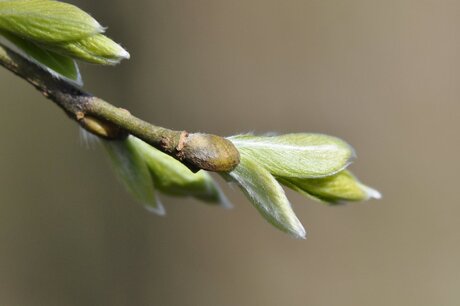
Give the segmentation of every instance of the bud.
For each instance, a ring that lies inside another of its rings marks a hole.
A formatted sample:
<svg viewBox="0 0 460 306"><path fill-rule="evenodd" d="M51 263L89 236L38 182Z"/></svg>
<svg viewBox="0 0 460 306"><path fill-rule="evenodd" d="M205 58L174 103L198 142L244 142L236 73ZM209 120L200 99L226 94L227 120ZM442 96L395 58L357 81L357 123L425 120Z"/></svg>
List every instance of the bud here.
<svg viewBox="0 0 460 306"><path fill-rule="evenodd" d="M210 174L203 170L193 173L185 165L168 155L160 151L141 140L133 136L129 136L129 140L143 158L149 170L154 182L155 188L163 193L174 196L191 196L203 201L210 203L216 203L228 208L232 206Z"/></svg>
<svg viewBox="0 0 460 306"><path fill-rule="evenodd" d="M130 58L130 54L118 44L109 38L101 34L91 36L75 41L51 45L44 45L45 48L49 48L63 54L67 55L76 59L96 64L105 65L113 65L118 64L121 60Z"/></svg>
<svg viewBox="0 0 460 306"><path fill-rule="evenodd" d="M334 204L336 204L348 201L364 201L371 198L380 199L381 197L380 193L376 190L362 184L351 172L345 170L328 177L310 179L290 178L280 178L279 181L286 186L300 193L319 201Z"/></svg>
<svg viewBox="0 0 460 306"><path fill-rule="evenodd" d="M293 211L283 189L273 176L262 166L247 155L241 155L241 159L239 164L235 169L224 176L237 183L247 197L266 220L279 229L297 238L305 238L306 234L305 230Z"/></svg>
<svg viewBox="0 0 460 306"><path fill-rule="evenodd" d="M232 143L232 142L225 138L210 134L195 133L193 134L189 134L185 139L181 153L183 157L182 161L193 168L203 169L215 172L228 172L234 169L239 162L239 152Z"/></svg>
<svg viewBox="0 0 460 306"><path fill-rule="evenodd" d="M138 150L129 137L120 141L105 141L103 142L109 154L115 171L120 179L133 196L151 211L163 216L166 212L157 197L155 191L152 177L143 157Z"/></svg>
<svg viewBox="0 0 460 306"><path fill-rule="evenodd" d="M295 134L288 134L276 136L264 136L242 135L234 136L229 138L238 149L240 153L250 157L255 160L272 174L278 177L315 178L320 177L329 176L346 168L351 162L355 155L353 149L345 142L337 138L320 134L314 134L299 133Z"/></svg>
<svg viewBox="0 0 460 306"><path fill-rule="evenodd" d="M0 1L0 29L4 30L21 37L41 43L51 43L73 41L99 33L103 33L104 29L97 21L88 14L73 5L57 1L45 0L12 0L8 1Z"/></svg>
<svg viewBox="0 0 460 306"><path fill-rule="evenodd" d="M33 61L46 69L48 68L58 76L63 76L81 85L81 80L72 77L68 71L70 66L65 65L64 71L57 71L55 66L63 64L59 60L54 64L50 61L37 60L28 54L31 47L44 49L40 53L59 54L68 57L92 63L106 65L115 65L123 59L129 59L130 55L126 50L109 38L103 35L104 29L95 19L75 6L62 2L47 0L10 0L8 1L0 1L0 31L5 33L5 37L13 37L24 40L28 45L21 44L20 48L14 41L13 43L17 48L13 50L22 55L26 54ZM79 69L74 66L74 70Z"/></svg>
<svg viewBox="0 0 460 306"><path fill-rule="evenodd" d="M126 132L124 131L118 126L105 120L88 115L84 115L82 112L77 112L76 118L80 124L85 130L90 132L91 134L96 135L102 138L110 140L120 139L126 136Z"/></svg>
<svg viewBox="0 0 460 306"><path fill-rule="evenodd" d="M76 85L80 86L82 85L82 81L78 66L72 58L41 48L34 43L18 37L7 32L0 31L0 44L17 53L23 57L39 66L50 73L55 77L64 79Z"/></svg>

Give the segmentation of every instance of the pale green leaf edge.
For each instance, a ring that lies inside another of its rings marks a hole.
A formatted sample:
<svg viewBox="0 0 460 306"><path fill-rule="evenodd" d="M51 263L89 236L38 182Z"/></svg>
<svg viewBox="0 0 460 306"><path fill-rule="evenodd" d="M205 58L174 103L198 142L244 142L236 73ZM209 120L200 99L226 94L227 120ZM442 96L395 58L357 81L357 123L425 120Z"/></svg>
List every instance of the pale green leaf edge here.
<svg viewBox="0 0 460 306"><path fill-rule="evenodd" d="M232 205L212 176L207 172L203 170L194 173L179 161L153 147L135 136L129 135L129 139L137 149L146 163L154 181L155 188L162 193L174 196L189 196L209 204L217 204L225 208L232 208Z"/></svg>
<svg viewBox="0 0 460 306"><path fill-rule="evenodd" d="M339 138L323 134L315 133L290 133L292 134L256 136L249 134L235 135L228 138L237 148L240 152L250 156L267 169L272 174L279 177L318 178L330 176L339 172L347 168L356 158L356 154L353 148L347 143ZM329 158L324 152L334 157L335 159Z"/></svg>
<svg viewBox="0 0 460 306"><path fill-rule="evenodd" d="M59 54L49 50L44 49L32 42L20 38L9 33L0 31L0 44L23 57L29 61L37 65L48 72L54 77L59 79L63 79L77 86L83 86L83 81L78 66L75 60L67 56Z"/></svg>
<svg viewBox="0 0 460 306"><path fill-rule="evenodd" d="M134 197L146 207L150 211L160 215L165 215L165 210L162 204L159 200L154 189L154 184L148 168L143 159L131 142L127 139L120 141L102 141L109 155L114 169L119 178Z"/></svg>
<svg viewBox="0 0 460 306"><path fill-rule="evenodd" d="M262 216L270 223L282 231L287 233L296 238L300 238L305 239L306 235L306 231L292 209L291 205L285 194L284 190L272 175L263 167L246 155L242 155L239 165L235 169L223 176L228 180L235 182Z"/></svg>

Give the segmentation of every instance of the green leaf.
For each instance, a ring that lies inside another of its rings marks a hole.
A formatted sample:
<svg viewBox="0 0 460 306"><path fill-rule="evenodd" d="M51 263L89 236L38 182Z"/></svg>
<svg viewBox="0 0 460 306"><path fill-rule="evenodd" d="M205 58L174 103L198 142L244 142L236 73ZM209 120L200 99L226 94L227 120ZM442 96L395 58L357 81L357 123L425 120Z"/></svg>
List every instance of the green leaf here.
<svg viewBox="0 0 460 306"><path fill-rule="evenodd" d="M103 65L113 65L118 64L121 60L130 58L130 54L126 50L109 38L101 34L98 34L75 41L54 45L46 45L47 48L50 48L60 53L65 54L74 58L91 63Z"/></svg>
<svg viewBox="0 0 460 306"><path fill-rule="evenodd" d="M364 185L358 181L358 179L350 172L345 170L328 177L311 179L289 178L279 178L279 181L286 186L292 189L316 200L327 203L336 204L348 201L363 201L372 198L380 199L381 195L378 191Z"/></svg>
<svg viewBox="0 0 460 306"><path fill-rule="evenodd" d="M51 43L67 41L73 41L99 33L103 32L104 28L91 16L75 6L70 4L57 1L45 0L16 0L14 1L0 1L0 29L8 31L21 37L43 43Z"/></svg>
<svg viewBox="0 0 460 306"><path fill-rule="evenodd" d="M196 173L191 172L186 166L172 157L160 151L141 140L133 136L129 136L129 140L143 158L153 178L154 184L157 189L162 192L174 196L191 196L203 201L210 203L217 203L227 208L232 206L210 174L202 170Z"/></svg>
<svg viewBox="0 0 460 306"><path fill-rule="evenodd" d="M297 238L305 238L306 234L305 230L293 211L289 202L282 188L272 175L262 166L246 155L242 155L240 163L235 169L228 174L232 180L236 182L252 203L264 218L273 225L283 231Z"/></svg>
<svg viewBox="0 0 460 306"><path fill-rule="evenodd" d="M320 134L314 134L299 133L295 134L288 134L277 136L264 136L242 135L234 136L229 138L234 144L240 152L245 154L256 160L272 174L278 177L287 177L310 178L329 176L342 170L350 164L355 155L353 149L345 142L337 138Z"/></svg>
<svg viewBox="0 0 460 306"><path fill-rule="evenodd" d="M82 81L79 71L78 66L72 58L44 49L38 46L33 42L22 39L7 32L0 32L0 44L1 44L24 57L30 61L38 65L49 72L54 76L58 78L63 78L81 87Z"/></svg>
<svg viewBox="0 0 460 306"><path fill-rule="evenodd" d="M48 50L53 54L57 54L92 63L106 65L114 65L130 57L129 53L118 44L109 38L101 34L104 30L96 20L86 13L73 5L56 1L46 0L12 0L8 1L0 1L0 31L22 39L32 45ZM25 47L21 49L31 49Z"/></svg>
<svg viewBox="0 0 460 306"><path fill-rule="evenodd" d="M162 205L157 198L154 189L154 184L148 168L143 157L139 152L135 144L129 136L127 139L120 141L105 141L103 142L110 156L115 171L132 195L143 204L151 211L161 215L165 215L165 211Z"/></svg>

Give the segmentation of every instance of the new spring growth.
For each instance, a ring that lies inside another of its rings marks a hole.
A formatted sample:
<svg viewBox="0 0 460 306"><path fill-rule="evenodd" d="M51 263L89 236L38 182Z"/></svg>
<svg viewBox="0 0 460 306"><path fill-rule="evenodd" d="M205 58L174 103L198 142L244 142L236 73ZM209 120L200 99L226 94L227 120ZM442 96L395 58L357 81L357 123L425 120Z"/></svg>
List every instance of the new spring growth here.
<svg viewBox="0 0 460 306"><path fill-rule="evenodd" d="M305 238L306 231L296 215L281 185L283 185L321 203L334 204L380 198L380 194L375 190L360 183L347 168L355 157L354 150L345 142L337 138L320 134L297 133L275 136L240 135L227 138L238 150L239 162L227 170L219 172L224 179L239 186L243 192L260 214L272 225L296 238ZM190 196L202 201L228 206L228 201L212 177L203 169L194 174L183 164L170 156L163 153L133 135L122 141L105 141L105 146L109 152L116 172L132 194L142 203L156 213L164 213L164 208L158 200L157 192L175 196ZM213 152L212 147L208 152L206 146L201 143L203 139L199 136L204 134L193 134L198 136L199 141L195 146L200 148L201 155L200 159L204 161L208 158L225 161L228 155ZM221 154L221 159L217 158Z"/></svg>
<svg viewBox="0 0 460 306"><path fill-rule="evenodd" d="M346 169L355 157L354 150L345 142L335 137L319 134L298 133L275 136L264 136L240 135L229 138L240 151L241 161L237 167L226 175L227 179L238 184L248 198L266 220L283 231L297 238L305 238L306 232L293 211L280 183L313 199L332 204L350 201L361 201L373 198L380 198L380 194L375 190L362 184Z"/></svg>
<svg viewBox="0 0 460 306"><path fill-rule="evenodd" d="M308 197L323 203L334 204L380 198L379 192L361 183L347 168L355 157L353 149L345 141L327 135L302 133L264 136L242 135L225 138L207 134L190 134L153 126L99 99L86 99L83 105L81 97L91 96L68 84L68 81L81 86L82 82L76 60L105 65L112 65L130 57L129 53L103 34L105 30L93 17L74 6L63 2L48 0L0 0L0 43L26 59L16 60L5 53L2 60L3 65L46 92L46 82L32 82L28 74L30 70L27 60L36 64L60 80L46 76L58 93L70 99L63 102L55 95L51 98L69 113L74 115L81 125L101 138L120 179L137 200L157 214L164 214L165 210L158 197L159 193L182 197L187 196L209 203L229 207L229 202L207 170L217 172L228 181L238 185L253 205L266 220L277 228L297 238L305 238L306 232L296 215L283 189L283 185ZM62 85L66 88L64 95L54 83ZM73 100L72 92L77 94Z"/></svg>
<svg viewBox="0 0 460 306"><path fill-rule="evenodd" d="M82 82L75 60L79 60L91 63L105 65L113 65L118 63L122 60L130 57L128 52L109 38L102 34L106 30L92 17L74 5L52 0L12 0L8 1L0 1L0 43L18 53L47 70L57 77L63 78L81 86Z"/></svg>
<svg viewBox="0 0 460 306"><path fill-rule="evenodd" d="M163 153L139 139L133 136L128 136L126 139L119 141L104 140L103 143L110 156L114 170L129 191L137 200L151 211L161 215L166 212L158 197L158 192L174 196L188 197L192 197L210 204L216 204L225 207L230 207L230 203L220 189L211 176L206 171L192 172L180 162L170 156Z"/></svg>

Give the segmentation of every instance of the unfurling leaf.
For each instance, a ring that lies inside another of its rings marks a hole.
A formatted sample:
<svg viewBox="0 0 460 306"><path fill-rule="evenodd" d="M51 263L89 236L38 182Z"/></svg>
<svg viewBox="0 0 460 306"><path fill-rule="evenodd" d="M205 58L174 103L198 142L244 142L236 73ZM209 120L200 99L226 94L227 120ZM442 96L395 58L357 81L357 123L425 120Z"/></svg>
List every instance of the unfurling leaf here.
<svg viewBox="0 0 460 306"><path fill-rule="evenodd" d="M229 138L240 151L255 160L272 174L279 177L313 178L329 176L338 172L346 168L351 162L354 157L354 151L347 143L337 138L320 134L295 133L276 136L264 136L242 135L234 136Z"/></svg>
<svg viewBox="0 0 460 306"><path fill-rule="evenodd" d="M265 219L281 230L297 238L305 238L306 234L305 230L293 211L289 202L282 188L273 176L263 167L256 162L250 157L242 153L240 163L233 171L227 174L232 180L236 182L249 199Z"/></svg>
<svg viewBox="0 0 460 306"><path fill-rule="evenodd" d="M58 59L57 55L92 63L104 65L114 65L125 59L129 59L130 55L126 50L109 38L102 34L105 30L95 19L75 6L63 2L48 0L9 0L0 2L0 30L9 41L19 39L25 42L20 44L13 42L14 50L22 55L28 54L28 59L35 59L28 53L31 48L42 49L41 53L49 53ZM58 75L62 75L71 80L73 79L67 75L58 71ZM46 68L42 61L34 61ZM54 67L47 67L54 71ZM5 46L11 47L11 44Z"/></svg>
<svg viewBox="0 0 460 306"><path fill-rule="evenodd" d="M152 176L156 189L166 194L174 196L191 196L206 202L218 204L225 207L231 207L230 203L210 174L203 170L193 173L185 166L180 162L168 155L160 151L141 140L133 136L129 136L129 140L143 158Z"/></svg>
<svg viewBox="0 0 460 306"><path fill-rule="evenodd" d="M103 65L113 65L118 64L121 60L130 58L130 54L126 50L109 38L101 34L90 36L76 41L72 41L60 44L52 45L46 45L44 46L63 54L65 54L79 60L85 61L91 63Z"/></svg>
<svg viewBox="0 0 460 306"><path fill-rule="evenodd" d="M58 78L63 78L77 85L82 86L82 81L79 71L78 66L72 58L44 49L36 45L34 42L25 40L9 33L0 31L0 43L15 52L49 72L54 76Z"/></svg>
<svg viewBox="0 0 460 306"><path fill-rule="evenodd" d="M88 36L103 32L104 28L91 16L75 6L70 4L57 1L47 0L13 0L11 1L0 1L0 29L4 30L21 37L41 43L53 43L67 41L75 41Z"/></svg>
<svg viewBox="0 0 460 306"><path fill-rule="evenodd" d="M153 181L148 168L143 157L139 152L132 140L129 136L127 139L120 141L104 141L104 144L111 158L114 169L118 176L133 196L151 211L161 215L165 215L165 211L162 205L157 198L155 193Z"/></svg>
<svg viewBox="0 0 460 306"><path fill-rule="evenodd" d="M373 198L379 199L381 196L378 191L366 186L359 182L357 178L350 172L344 169L343 171L328 177L308 179L292 178L280 178L278 179L281 183L294 190L300 193L317 200L328 203L335 204L350 201L364 201Z"/></svg>

